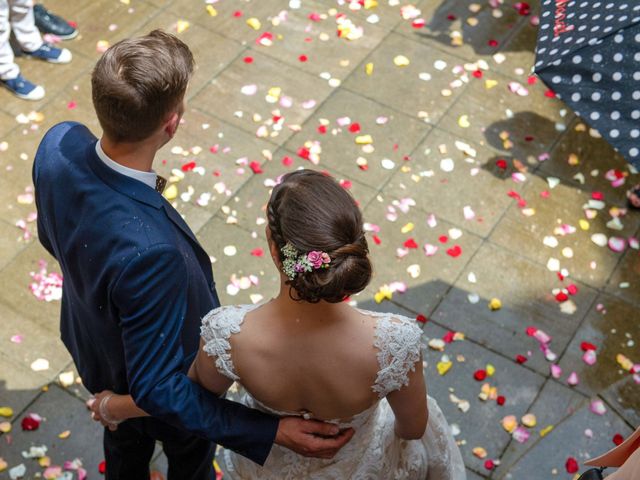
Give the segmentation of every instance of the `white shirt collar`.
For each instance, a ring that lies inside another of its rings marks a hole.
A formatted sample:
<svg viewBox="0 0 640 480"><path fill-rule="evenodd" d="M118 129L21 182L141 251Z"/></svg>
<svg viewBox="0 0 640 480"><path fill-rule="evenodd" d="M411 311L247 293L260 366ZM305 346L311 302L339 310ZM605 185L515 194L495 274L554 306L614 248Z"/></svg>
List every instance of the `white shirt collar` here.
<svg viewBox="0 0 640 480"><path fill-rule="evenodd" d="M95 147L98 157L109 167L119 173L139 181L147 185L155 190L156 186L157 174L153 171L148 172L132 169L116 162L106 155L101 146L100 140L98 140Z"/></svg>

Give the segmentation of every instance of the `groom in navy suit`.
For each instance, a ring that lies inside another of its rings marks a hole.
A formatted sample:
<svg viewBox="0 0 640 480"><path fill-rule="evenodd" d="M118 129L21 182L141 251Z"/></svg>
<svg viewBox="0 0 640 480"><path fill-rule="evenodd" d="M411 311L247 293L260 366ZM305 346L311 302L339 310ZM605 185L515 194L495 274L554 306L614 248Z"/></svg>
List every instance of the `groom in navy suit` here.
<svg viewBox="0 0 640 480"><path fill-rule="evenodd" d="M149 464L156 441L161 441L169 463L169 479L213 479L212 459L216 442L261 464L265 461L274 442L309 456L331 458L353 433L336 435L335 426L294 418L279 419L217 397L189 379L186 373L198 348L201 317L219 305L209 258L183 219L161 195L164 180L151 169L156 152L174 136L184 111L184 95L195 64L188 47L174 36L156 30L145 37L124 40L111 47L98 62L92 74L93 103L104 133L100 141L80 123L66 122L54 126L43 138L36 155L33 172L38 212L38 232L41 243L59 261L64 277L60 333L88 390L94 394L105 390L132 395L137 405L150 415L118 423L116 402L109 395L99 394L92 406L94 418L105 424L104 441L107 479L140 480L149 479Z"/></svg>

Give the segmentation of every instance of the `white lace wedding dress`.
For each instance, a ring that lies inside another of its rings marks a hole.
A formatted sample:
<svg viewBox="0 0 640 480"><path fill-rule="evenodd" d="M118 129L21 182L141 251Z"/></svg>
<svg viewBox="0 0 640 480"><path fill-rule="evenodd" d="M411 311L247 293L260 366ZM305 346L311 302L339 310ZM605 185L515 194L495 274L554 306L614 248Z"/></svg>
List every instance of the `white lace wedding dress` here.
<svg viewBox="0 0 640 480"><path fill-rule="evenodd" d="M466 474L461 455L442 412L435 400L427 395L429 416L426 432L420 440L402 440L394 434L394 415L384 396L408 383L408 372L419 358L421 332L413 320L402 316L360 311L377 319L375 346L378 350L379 371L373 389L381 399L366 410L356 415L347 423L335 421L341 428L353 427L356 431L351 441L331 460L306 458L275 444L264 466L260 467L244 457L229 450L224 450L222 461L225 479L297 480L306 479L339 480L351 479L356 480L466 480ZM242 384L241 380L235 372L230 353L229 336L240 331L245 315L258 306L243 305L217 308L203 318L201 334L205 342L204 351L216 357L216 367L220 373ZM241 401L246 405L279 416L300 415L300 412L284 412L271 409L246 393Z"/></svg>

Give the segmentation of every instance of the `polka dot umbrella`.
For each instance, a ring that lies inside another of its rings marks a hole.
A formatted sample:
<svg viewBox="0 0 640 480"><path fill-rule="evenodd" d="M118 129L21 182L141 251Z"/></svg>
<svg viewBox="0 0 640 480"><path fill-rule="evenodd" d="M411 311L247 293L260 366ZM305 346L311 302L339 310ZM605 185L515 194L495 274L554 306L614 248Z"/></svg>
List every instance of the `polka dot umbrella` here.
<svg viewBox="0 0 640 480"><path fill-rule="evenodd" d="M640 0L543 0L536 56L535 72L558 96L595 129L634 166L640 170Z"/></svg>

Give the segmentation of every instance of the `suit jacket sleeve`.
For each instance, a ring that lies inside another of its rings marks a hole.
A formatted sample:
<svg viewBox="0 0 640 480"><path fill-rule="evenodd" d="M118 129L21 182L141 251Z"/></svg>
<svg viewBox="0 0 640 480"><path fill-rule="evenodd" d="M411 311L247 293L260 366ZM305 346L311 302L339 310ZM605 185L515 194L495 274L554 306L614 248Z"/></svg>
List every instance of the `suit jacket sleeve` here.
<svg viewBox="0 0 640 480"><path fill-rule="evenodd" d="M120 316L130 392L138 406L153 416L209 439L241 454L260 464L264 463L273 444L278 424L276 418L216 396L190 380L183 372L185 358L181 338L186 309L188 274L182 254L170 245L155 245L135 256L124 268L112 289L112 298Z"/></svg>

